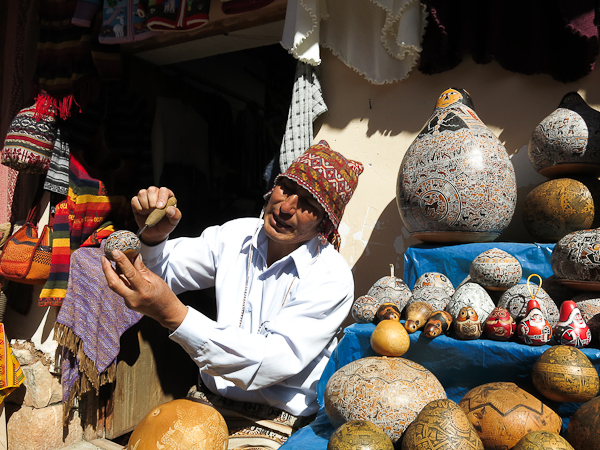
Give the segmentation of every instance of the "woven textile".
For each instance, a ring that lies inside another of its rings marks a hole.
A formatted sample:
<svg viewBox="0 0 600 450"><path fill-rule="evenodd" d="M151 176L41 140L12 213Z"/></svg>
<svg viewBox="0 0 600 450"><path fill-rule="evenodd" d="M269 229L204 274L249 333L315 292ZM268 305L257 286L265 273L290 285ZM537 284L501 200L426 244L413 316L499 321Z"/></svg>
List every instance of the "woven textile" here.
<svg viewBox="0 0 600 450"><path fill-rule="evenodd" d="M69 186L69 145L61 136L61 131L59 127L57 130L56 138L52 152L49 168L46 176L43 188L46 190L62 195L67 195Z"/></svg>
<svg viewBox="0 0 600 450"><path fill-rule="evenodd" d="M92 178L74 155L70 153L70 176L68 198L57 204L55 213L52 246L52 264L49 278L42 290L39 299L39 306L60 306L66 294L71 253L80 247L98 245L98 233L105 237L115 229L112 225L104 227L110 212L119 213L125 209L126 199L122 196L107 196L106 190L102 181Z"/></svg>
<svg viewBox="0 0 600 450"><path fill-rule="evenodd" d="M327 213L327 219L319 231L321 238L329 240L339 249L339 238L337 230L344 211L353 194L358 182L358 178L364 168L360 162L349 160L339 153L331 149L326 141L322 140L317 144L310 147L290 165L288 169L274 180L276 184L280 177L287 177L306 189L314 196ZM272 191L265 196L268 197Z"/></svg>
<svg viewBox="0 0 600 450"><path fill-rule="evenodd" d="M24 379L24 376L19 363L14 354L9 344L7 337L5 333L4 324L0 322L0 405L7 396L23 383Z"/></svg>
<svg viewBox="0 0 600 450"><path fill-rule="evenodd" d="M291 103L288 113L285 133L281 144L279 161L281 173L285 171L293 161L303 153L313 143L313 121L328 109L323 99L320 83L315 68L301 61L298 61L296 71Z"/></svg>
<svg viewBox="0 0 600 450"><path fill-rule="evenodd" d="M56 136L56 121L52 114L42 116L38 120L35 116L35 106L30 106L22 109L14 118L8 130L1 154L2 164L24 173L40 174L46 172L50 165L50 159Z"/></svg>
<svg viewBox="0 0 600 450"><path fill-rule="evenodd" d="M65 416L69 413L73 401L76 396L94 390L97 394L99 387L114 380L116 371L116 359L120 349L120 339L123 333L141 319L142 315L127 308L122 298L110 289L102 270L100 258L104 253L104 240L100 247L83 247L74 251L71 257L67 291L55 325L57 340L63 348L62 372L61 379Z"/></svg>

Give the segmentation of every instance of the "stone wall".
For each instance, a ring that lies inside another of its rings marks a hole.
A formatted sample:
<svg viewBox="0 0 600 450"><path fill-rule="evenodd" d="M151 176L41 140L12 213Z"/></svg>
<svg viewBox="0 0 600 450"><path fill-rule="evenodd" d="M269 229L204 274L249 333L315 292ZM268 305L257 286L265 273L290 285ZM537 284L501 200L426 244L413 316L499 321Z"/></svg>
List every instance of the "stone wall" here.
<svg viewBox="0 0 600 450"><path fill-rule="evenodd" d="M54 372L54 361L47 355L36 349L33 343L28 341L12 341L11 346L22 368L25 378L23 385L9 395L5 400L7 431L8 450L57 450L85 439L90 440L95 439L96 435L90 431L85 433L82 427L77 409L66 427L63 422L62 390L60 382L60 376Z"/></svg>

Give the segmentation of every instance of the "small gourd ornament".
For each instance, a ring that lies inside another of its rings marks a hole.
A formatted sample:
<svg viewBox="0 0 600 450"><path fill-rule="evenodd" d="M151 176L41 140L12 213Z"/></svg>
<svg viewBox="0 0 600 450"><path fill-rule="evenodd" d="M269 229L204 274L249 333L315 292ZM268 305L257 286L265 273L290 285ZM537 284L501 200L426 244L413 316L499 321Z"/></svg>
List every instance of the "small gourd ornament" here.
<svg viewBox="0 0 600 450"><path fill-rule="evenodd" d="M540 276L536 274L531 274L527 280L527 286L532 297L528 302L526 316L520 322L517 327L516 333L519 339L525 344L536 346L548 344L553 335L552 327L541 311L539 303L535 298L541 288L542 280ZM539 280L538 290L533 294L530 287L529 281L532 276L537 276Z"/></svg>
<svg viewBox="0 0 600 450"><path fill-rule="evenodd" d="M370 344L373 349L378 355L396 357L401 356L408 351L410 344L410 339L404 327L399 321L393 320L383 320L378 323L370 337Z"/></svg>
<svg viewBox="0 0 600 450"><path fill-rule="evenodd" d="M559 344L572 346L578 348L582 348L587 347L590 343L592 338L592 334L588 326L584 320L579 309L574 301L568 300L562 303L560 310L560 318L554 329L554 333L555 339Z"/></svg>
<svg viewBox="0 0 600 450"><path fill-rule="evenodd" d="M467 306L461 308L457 317L452 323L454 332L459 339L468 340L478 339L482 333L482 325L478 315L474 308Z"/></svg>
<svg viewBox="0 0 600 450"><path fill-rule="evenodd" d="M401 317L401 313L396 304L392 303L382 303L379 307L376 313L374 323L376 324L383 320L394 320L399 322Z"/></svg>
<svg viewBox="0 0 600 450"><path fill-rule="evenodd" d="M452 323L452 316L446 311L437 311L432 314L427 321L423 331L423 335L429 338L434 338L441 335L446 333L449 329Z"/></svg>
<svg viewBox="0 0 600 450"><path fill-rule="evenodd" d="M406 320L404 324L405 328L409 334L416 332L420 328L424 327L427 321L434 311L432 306L428 302L417 301L408 305L405 309Z"/></svg>
<svg viewBox="0 0 600 450"><path fill-rule="evenodd" d="M489 339L499 341L508 341L514 334L516 330L516 324L510 313L505 307L497 306L492 311L486 320L483 326L483 335Z"/></svg>

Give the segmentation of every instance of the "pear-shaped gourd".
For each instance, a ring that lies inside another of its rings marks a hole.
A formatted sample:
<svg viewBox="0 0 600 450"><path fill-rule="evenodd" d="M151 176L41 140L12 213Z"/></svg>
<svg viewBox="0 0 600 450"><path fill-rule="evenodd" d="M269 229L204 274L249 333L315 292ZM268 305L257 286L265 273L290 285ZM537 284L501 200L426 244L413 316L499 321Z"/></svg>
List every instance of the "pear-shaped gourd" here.
<svg viewBox="0 0 600 450"><path fill-rule="evenodd" d="M589 175L596 176L600 175L600 141L598 137L600 132L600 112L589 106L577 92L569 92L561 100L558 108L540 122L533 131L528 148L528 155L534 169L544 176L551 178L574 175Z"/></svg>
<svg viewBox="0 0 600 450"><path fill-rule="evenodd" d="M408 304L405 310L406 320L404 324L405 328L410 335L423 327L424 327L427 321L434 311L432 306L426 302L420 301Z"/></svg>
<svg viewBox="0 0 600 450"><path fill-rule="evenodd" d="M441 335L445 334L449 329L451 325L453 320L451 314L446 311L437 311L432 314L429 318L424 328L423 333L426 337L430 338L434 338Z"/></svg>
<svg viewBox="0 0 600 450"><path fill-rule="evenodd" d="M375 328L370 338L370 343L373 350L380 355L385 356L401 356L408 351L410 344L410 339L404 327L400 322L393 320L382 320Z"/></svg>
<svg viewBox="0 0 600 450"><path fill-rule="evenodd" d="M475 113L470 95L463 88L449 88L440 95L433 113L419 134L407 149L399 170L396 195L398 209L405 226L412 236L425 242L450 243L488 242L496 239L509 224L515 209L517 196L515 171L507 151L499 140Z"/></svg>

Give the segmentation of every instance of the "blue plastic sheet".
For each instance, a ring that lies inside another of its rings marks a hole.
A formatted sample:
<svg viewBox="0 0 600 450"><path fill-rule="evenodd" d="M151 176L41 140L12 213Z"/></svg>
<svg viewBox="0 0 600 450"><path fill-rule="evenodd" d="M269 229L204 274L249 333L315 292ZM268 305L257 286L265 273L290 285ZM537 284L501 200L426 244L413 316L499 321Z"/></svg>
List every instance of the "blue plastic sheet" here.
<svg viewBox="0 0 600 450"><path fill-rule="evenodd" d="M493 242L489 243L464 244L460 245L437 246L422 244L409 247L404 255L404 282L412 289L418 277L427 272L439 272L445 274L456 288L468 275L471 263L478 255L492 248L497 248L510 254L518 260L523 268L522 283L525 283L529 275L536 273L544 279L554 274L549 261L555 244L539 244Z"/></svg>
<svg viewBox="0 0 600 450"><path fill-rule="evenodd" d="M531 371L536 360L549 346L530 346L516 342L501 342L484 339L464 341L448 336L441 336L430 340L419 332L410 335L410 348L403 357L421 364L435 375L444 387L448 398L458 403L469 390L482 384L499 381L512 382L536 396L536 391L531 380ZM404 280L411 289L419 276L427 272L439 272L447 275L456 288L468 275L471 262L481 253L491 248L499 248L514 256L522 264L523 274L521 282L525 283L530 274L535 273L544 279L553 275L550 260L554 244L531 244L493 242L488 243L436 246L423 244L410 247L404 255ZM326 383L336 370L353 361L367 356L376 356L370 345L370 336L375 327L373 324L355 324L345 328L345 334L332 356L317 387L318 400L321 407L314 422L297 432L282 446L281 450L326 450L329 438L335 430L328 419L323 406L323 401ZM539 397L563 418L563 435L566 430L569 418L581 404L555 402ZM600 350L587 348L582 350L590 359L596 370L600 370Z"/></svg>

